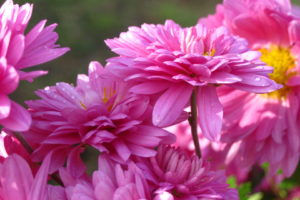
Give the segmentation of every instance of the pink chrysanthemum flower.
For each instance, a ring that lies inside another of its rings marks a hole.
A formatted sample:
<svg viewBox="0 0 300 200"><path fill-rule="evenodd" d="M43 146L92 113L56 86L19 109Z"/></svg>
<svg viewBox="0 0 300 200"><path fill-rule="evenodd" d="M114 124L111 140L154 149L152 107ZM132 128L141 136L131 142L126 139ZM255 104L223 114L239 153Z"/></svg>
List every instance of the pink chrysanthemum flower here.
<svg viewBox="0 0 300 200"><path fill-rule="evenodd" d="M154 200L162 200L166 199L173 200L191 200L198 199L217 200L215 199L231 200L238 199L237 191L233 189L230 189L226 183L226 178L223 173L223 171L211 171L208 166L204 164L202 160L195 156L190 157L178 149L168 147L160 146L156 156L143 160L138 165L143 171L149 183L150 188L155 196Z"/></svg>
<svg viewBox="0 0 300 200"><path fill-rule="evenodd" d="M66 154L77 145L89 144L101 152L107 152L115 159L121 162L127 160L131 154L144 157L153 156L156 152L153 148L161 143L165 143L169 144L175 141L175 136L160 128L153 126L151 122L151 107L148 97L134 94L128 92L127 85L122 81L113 79L100 64L96 62L92 62L89 67L89 76L83 75L78 76L76 87L66 83L58 83L54 86L35 92L41 99L27 102L33 121L32 125L29 131L23 134L35 149L33 156L39 161L50 149L59 148L63 148ZM57 157L65 157L62 150Z"/></svg>
<svg viewBox="0 0 300 200"><path fill-rule="evenodd" d="M92 181L77 180L77 183L73 184L68 183L69 180L63 178L64 183L66 188L66 193L69 199L78 199L101 200L151 200L150 196L151 192L149 188L142 171L132 162L125 166L123 166L110 159L108 155L102 154L98 160L98 170L94 171L92 177Z"/></svg>
<svg viewBox="0 0 300 200"><path fill-rule="evenodd" d="M34 176L27 162L20 156L16 154L12 154L5 159L3 163L0 164L0 199L3 200L41 200L53 200L58 199L62 200L66 199L65 193L63 188L59 186L48 185L47 182L51 156L50 154L46 157L38 171L36 175Z"/></svg>
<svg viewBox="0 0 300 200"><path fill-rule="evenodd" d="M130 27L128 32L122 33L119 38L106 40L106 44L116 53L121 56L109 59L108 67L114 73L134 85L130 90L135 93L151 95L156 94L159 96L154 106L153 113L153 124L163 127L170 125L176 120L186 106L187 106L193 91L197 94L197 102L199 117L199 123L204 135L211 140L218 140L221 129L223 114L223 109L218 99L216 92L216 86L222 84L230 85L231 87L251 92L264 93L272 91L278 88L274 81L267 78L267 74L272 72L272 68L265 66L259 59L261 53L254 51L250 51L245 40L228 34L225 28L209 29L202 25L198 25L188 28L182 28L172 21L168 20L164 25L154 25L144 24L141 28L137 27Z"/></svg>
<svg viewBox="0 0 300 200"><path fill-rule="evenodd" d="M211 15L209 18L200 20L200 22L217 25L213 22L219 21L221 25L225 25L235 34L243 37L249 41L253 50L259 50L262 54L260 59L270 66L274 67L274 72L268 75L269 77L284 86L280 89L271 93L262 95L244 92L225 87L219 89L220 100L224 106L225 120L223 126L225 131L221 140L225 142L235 142L232 147L239 150L232 161L247 165L269 163L269 176L275 175L281 171L285 177L290 176L294 171L299 161L300 149L300 111L299 107L300 99L300 67L299 63L300 53L300 15L292 5L289 0L250 1L246 0L225 0L223 4L219 6L218 12L215 17Z"/></svg>
<svg viewBox="0 0 300 200"><path fill-rule="evenodd" d="M44 20L39 23L26 34L25 31L31 16L32 10L32 5L26 4L20 6L16 4L13 4L12 0L6 0L0 9L0 47L1 45L0 60L0 125L15 131L23 131L28 129L31 122L30 116L25 109L16 103L9 99L8 95L12 93L18 86L20 80L26 80L30 81L34 78L45 74L45 71L23 72L22 69L34 66L54 59L64 54L69 48L58 48L59 46L55 44L59 36L54 31L56 24L45 27L46 20Z"/></svg>

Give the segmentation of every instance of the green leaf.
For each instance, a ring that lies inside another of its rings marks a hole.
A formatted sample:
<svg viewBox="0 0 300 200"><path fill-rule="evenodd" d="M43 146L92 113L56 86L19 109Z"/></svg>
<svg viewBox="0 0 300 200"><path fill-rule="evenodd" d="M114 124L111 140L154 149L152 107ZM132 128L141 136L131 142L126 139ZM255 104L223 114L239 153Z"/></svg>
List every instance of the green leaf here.
<svg viewBox="0 0 300 200"><path fill-rule="evenodd" d="M263 193L256 193L252 195L247 199L250 200L262 200L263 196Z"/></svg>
<svg viewBox="0 0 300 200"><path fill-rule="evenodd" d="M250 182L246 182L246 183L241 184L238 189L239 194L240 198L240 200L248 200L249 195L251 191L251 184Z"/></svg>
<svg viewBox="0 0 300 200"><path fill-rule="evenodd" d="M234 176L229 176L227 179L227 184L229 184L230 188L235 188L236 189L237 188L236 177Z"/></svg>

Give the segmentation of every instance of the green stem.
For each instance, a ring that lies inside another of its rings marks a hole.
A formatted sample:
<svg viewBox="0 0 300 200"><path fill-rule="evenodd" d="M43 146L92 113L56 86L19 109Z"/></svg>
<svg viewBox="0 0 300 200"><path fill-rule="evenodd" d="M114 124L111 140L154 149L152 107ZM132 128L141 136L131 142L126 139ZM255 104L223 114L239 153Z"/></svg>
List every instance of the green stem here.
<svg viewBox="0 0 300 200"><path fill-rule="evenodd" d="M192 94L191 99L191 114L189 118L189 122L191 127L192 136L195 148L196 155L200 158L201 158L201 153L199 141L197 129L197 93L196 95L197 88L195 88Z"/></svg>

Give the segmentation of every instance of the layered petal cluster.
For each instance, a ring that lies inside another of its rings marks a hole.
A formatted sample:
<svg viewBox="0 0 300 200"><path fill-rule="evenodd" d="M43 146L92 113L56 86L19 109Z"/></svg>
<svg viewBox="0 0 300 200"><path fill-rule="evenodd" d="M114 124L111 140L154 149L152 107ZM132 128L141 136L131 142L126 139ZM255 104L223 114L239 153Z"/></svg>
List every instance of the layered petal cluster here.
<svg viewBox="0 0 300 200"><path fill-rule="evenodd" d="M223 4L218 6L216 15L200 20L201 23L211 24L213 26L221 26L225 25L231 32L248 40L253 50L257 50L262 53L261 60L270 66L274 67L274 72L268 75L270 78L284 86L281 89L266 95L261 95L240 91L227 87L222 87L218 88L218 93L220 100L224 107L224 113L225 117L223 126L224 130L221 140L232 144L233 148L238 149L237 154L232 158L232 162L245 163L245 165L268 163L270 167L270 171L269 175L275 175L281 172L284 177L290 176L294 171L299 161L300 149L300 112L299 108L300 98L299 94L300 90L300 67L299 63L300 51L300 16L296 9L291 4L289 0L252 1L244 0L224 0Z"/></svg>
<svg viewBox="0 0 300 200"><path fill-rule="evenodd" d="M213 171L209 169L209 166L196 156L188 156L183 152L175 148L164 146L159 146L157 156L149 158L138 164L145 174L147 180L154 196L154 200L162 200L166 199L171 200L187 200L202 199L213 200L218 199L231 200L238 199L238 195L236 190L230 189L226 183L226 178L223 171Z"/></svg>
<svg viewBox="0 0 300 200"><path fill-rule="evenodd" d="M93 172L92 178L92 182L81 180L74 184L65 183L66 188L66 192L68 199L78 199L101 200L151 200L150 191L148 185L144 176L141 170L132 162L125 166L123 166L110 159L109 156L102 154L99 158L98 163L99 169ZM63 179L63 181L68 182L68 181Z"/></svg>
<svg viewBox="0 0 300 200"><path fill-rule="evenodd" d="M0 9L0 58L0 125L15 131L23 131L28 129L31 122L30 116L25 109L16 103L9 99L8 95L15 91L18 86L20 80L25 80L32 81L34 78L45 74L45 71L23 72L22 69L30 67L50 61L62 55L69 50L66 48L57 48L59 47L56 43L58 36L54 31L56 24L45 27L46 20L41 21L26 34L25 35L25 30L29 22L32 12L32 5L29 4L25 4L21 6L14 4L12 0L6 0Z"/></svg>
<svg viewBox="0 0 300 200"><path fill-rule="evenodd" d="M62 200L66 199L65 193L63 188L59 186L51 186L47 184L48 175L50 163L51 154L48 155L43 162L36 175L34 176L28 164L22 157L17 154L12 154L5 159L0 165L0 200L16 200L14 199L22 200L53 200L58 199Z"/></svg>
<svg viewBox="0 0 300 200"><path fill-rule="evenodd" d="M96 62L92 62L89 67L89 76L83 75L78 76L76 87L66 83L57 83L56 86L47 87L43 90L35 92L41 99L27 102L33 121L33 123L29 131L24 134L35 150L33 156L35 160L41 160L48 150L61 148L57 156L63 158L76 146L89 145L95 148L100 152L106 152L117 161L124 162L132 155L147 157L155 155L154 147L162 143L170 144L175 141L174 135L160 128L153 126L151 122L151 105L148 97L135 95L129 92L126 84L122 81L112 78L100 64Z"/></svg>
<svg viewBox="0 0 300 200"><path fill-rule="evenodd" d="M223 114L223 109L216 92L216 86L224 84L228 85L234 88L252 92L263 93L269 92L279 88L277 84L268 78L267 74L272 72L272 68L267 66L259 60L261 53L249 50L247 42L243 39L230 35L225 28L209 29L203 25L198 25L188 28L183 28L172 21L168 20L164 25L158 25L144 24L141 28L137 27L130 27L128 32L122 33L119 38L106 40L106 44L120 56L109 59L108 68L117 76L121 77L134 86L130 89L133 93L152 95L158 96L153 111L153 124L163 127L170 125L179 117L183 110L188 104L194 91L197 95L197 101L199 116L199 122L203 133L209 140L218 140L221 129Z"/></svg>

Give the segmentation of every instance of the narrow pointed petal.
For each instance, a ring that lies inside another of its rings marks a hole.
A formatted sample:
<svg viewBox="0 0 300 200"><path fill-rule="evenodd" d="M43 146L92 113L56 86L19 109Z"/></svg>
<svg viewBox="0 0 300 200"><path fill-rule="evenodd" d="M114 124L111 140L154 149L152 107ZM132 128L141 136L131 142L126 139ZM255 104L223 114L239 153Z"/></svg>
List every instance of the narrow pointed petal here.
<svg viewBox="0 0 300 200"><path fill-rule="evenodd" d="M52 152L50 152L46 157L42 163L43 163L39 169L34 180L33 184L31 188L30 195L29 193L28 199L33 200L39 200L46 199L47 191L47 180L50 167L50 163L52 155Z"/></svg>

